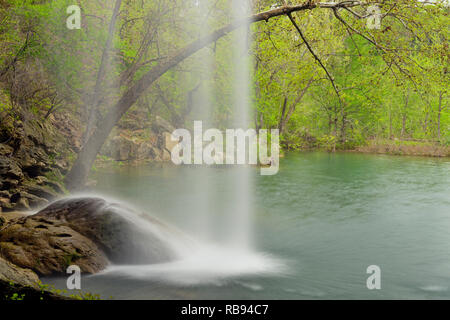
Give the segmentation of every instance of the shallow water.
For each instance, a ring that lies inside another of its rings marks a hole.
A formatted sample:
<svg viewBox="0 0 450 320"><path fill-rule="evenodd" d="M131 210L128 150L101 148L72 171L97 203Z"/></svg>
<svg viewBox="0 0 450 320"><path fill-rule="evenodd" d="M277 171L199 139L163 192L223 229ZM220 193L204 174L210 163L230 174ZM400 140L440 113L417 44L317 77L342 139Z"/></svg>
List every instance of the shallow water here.
<svg viewBox="0 0 450 320"><path fill-rule="evenodd" d="M385 299L450 298L450 162L446 159L437 159L356 154L290 153L281 162L280 172L274 176L260 176L257 168L251 168L254 185L252 200L255 219L252 232L255 250L251 252L222 246L233 234L235 226L229 217L235 204L231 203L232 185L226 181L233 177L225 167L203 169L157 164L141 167L129 167L98 171L94 176L99 182L94 192L124 201L178 227L204 245L201 250L187 253L186 259L165 265L130 267L116 266L99 275L82 277L82 290L120 299ZM366 268L372 264L381 267L381 290L368 290L366 286ZM211 187L207 195L210 200L205 206L204 188L196 188L199 175L208 180ZM43 279L59 288L65 286L65 279Z"/></svg>

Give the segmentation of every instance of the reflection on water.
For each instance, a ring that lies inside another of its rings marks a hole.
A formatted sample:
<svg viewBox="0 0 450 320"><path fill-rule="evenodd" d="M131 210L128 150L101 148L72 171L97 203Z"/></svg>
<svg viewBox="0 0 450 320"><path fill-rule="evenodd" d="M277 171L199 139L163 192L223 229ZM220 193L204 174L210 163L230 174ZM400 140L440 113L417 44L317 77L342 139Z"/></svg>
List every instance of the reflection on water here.
<svg viewBox="0 0 450 320"><path fill-rule="evenodd" d="M144 277L131 277L128 271L120 268L95 276L83 277L83 290L98 293L105 297L144 299L333 299L450 298L450 161L440 159L418 158L350 154L302 153L288 155L282 160L279 174L274 176L260 176L258 170L253 170L254 192L251 198L256 212L255 241L259 251L270 255L270 262L283 261L289 271L279 273L239 272L212 282L193 281L199 268L192 268L189 260L182 264L173 264L166 269L176 281L167 281L167 277L158 276L166 272L163 265L140 271ZM98 183L96 192L122 199L196 236L196 217L206 214L211 217L209 223L212 243L229 237L226 217L233 206L228 200L233 191L225 181L231 177L225 167L203 169L158 164L137 168L128 167L95 173ZM198 175L207 175L214 192L210 194L213 212L199 212L198 200L203 198L193 186ZM369 265L379 265L382 273L381 290L370 291L366 287L366 270ZM265 255L253 257L235 255L228 258L238 267L248 266L250 270L266 264ZM211 261L218 261L214 255L221 254L218 250L202 255L204 273L217 274L228 271ZM44 279L59 286L64 286L65 279Z"/></svg>

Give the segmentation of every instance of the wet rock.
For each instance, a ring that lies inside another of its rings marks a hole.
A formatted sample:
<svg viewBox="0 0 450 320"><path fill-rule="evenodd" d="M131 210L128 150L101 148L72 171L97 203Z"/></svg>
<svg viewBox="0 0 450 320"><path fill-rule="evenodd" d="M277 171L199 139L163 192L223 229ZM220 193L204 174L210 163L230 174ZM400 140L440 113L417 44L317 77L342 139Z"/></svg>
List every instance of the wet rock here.
<svg viewBox="0 0 450 320"><path fill-rule="evenodd" d="M24 269L17 266L11 263L4 259L0 255L0 281L4 281L10 283L19 284L24 286L28 286L36 288L38 287L37 284L39 280L38 276L32 271L28 269Z"/></svg>
<svg viewBox="0 0 450 320"><path fill-rule="evenodd" d="M13 153L14 149L11 147L5 144L0 144L0 156L9 156Z"/></svg>
<svg viewBox="0 0 450 320"><path fill-rule="evenodd" d="M43 185L47 183L48 182L48 178L47 178L44 176L38 176L34 179L36 183L36 184L41 185Z"/></svg>
<svg viewBox="0 0 450 320"><path fill-rule="evenodd" d="M3 187L5 189L10 189L18 185L20 181L13 179L8 178L2 181Z"/></svg>
<svg viewBox="0 0 450 320"><path fill-rule="evenodd" d="M38 185L31 181L26 181L22 183L23 189L27 191L26 192L41 198L44 198L49 200L53 200L57 198L58 197L58 193L56 192L51 188L47 186Z"/></svg>
<svg viewBox="0 0 450 320"><path fill-rule="evenodd" d="M60 183L56 181L54 181L48 180L50 181L45 182L45 186L46 185L52 188L55 192L59 194L63 194L65 193L65 189L63 185Z"/></svg>
<svg viewBox="0 0 450 320"><path fill-rule="evenodd" d="M107 203L103 200L98 198L79 198L77 199L61 200L54 203L34 215L12 220L6 224L0 232L0 251L7 260L23 268L29 268L40 274L47 275L64 273L68 265L75 264L79 266L83 272L94 273L104 269L109 261L120 264L147 263L153 263L169 261L175 258L174 253L155 235L140 229L138 224L132 222L132 218L120 214L116 206ZM158 222L153 220L154 225L163 226Z"/></svg>
<svg viewBox="0 0 450 320"><path fill-rule="evenodd" d="M11 202L9 198L6 198L0 197L0 208L1 208L4 210L2 211L7 210L12 210L13 208L13 204L12 206Z"/></svg>
<svg viewBox="0 0 450 320"><path fill-rule="evenodd" d="M26 200L25 203L28 204L28 209L37 207L42 206L48 204L49 201L47 199L36 196L28 193L24 191L21 191L11 196L11 200L15 202L21 203L20 202L21 198L22 199ZM15 209L19 210L16 206ZM18 200L14 201L14 199Z"/></svg>
<svg viewBox="0 0 450 320"><path fill-rule="evenodd" d="M13 208L16 210L20 210L27 211L31 209L29 204L28 199L24 198L19 198L17 202L15 203Z"/></svg>
<svg viewBox="0 0 450 320"><path fill-rule="evenodd" d="M83 272L94 273L99 271L105 268L108 262L106 257L93 242L75 231L63 223L50 219L24 217L10 222L4 227L0 234L0 249L4 257L9 261L23 268L28 268L42 275L60 274L64 273L69 265L74 264L78 265Z"/></svg>
<svg viewBox="0 0 450 320"><path fill-rule="evenodd" d="M68 172L70 166L68 162L68 161L61 159L57 160L56 159L52 165L53 168L57 168L60 171L65 174Z"/></svg>
<svg viewBox="0 0 450 320"><path fill-rule="evenodd" d="M0 176L1 176L15 180L22 180L24 177L23 173L20 167L12 160L4 156L0 156Z"/></svg>
<svg viewBox="0 0 450 320"><path fill-rule="evenodd" d="M11 196L10 192L6 190L1 190L0 193L0 197L8 198L8 200Z"/></svg>
<svg viewBox="0 0 450 320"><path fill-rule="evenodd" d="M38 176L43 175L50 170L47 164L50 161L42 149L32 146L21 145L20 149L16 153L17 162L21 167L23 171L27 173L29 177L33 178Z"/></svg>

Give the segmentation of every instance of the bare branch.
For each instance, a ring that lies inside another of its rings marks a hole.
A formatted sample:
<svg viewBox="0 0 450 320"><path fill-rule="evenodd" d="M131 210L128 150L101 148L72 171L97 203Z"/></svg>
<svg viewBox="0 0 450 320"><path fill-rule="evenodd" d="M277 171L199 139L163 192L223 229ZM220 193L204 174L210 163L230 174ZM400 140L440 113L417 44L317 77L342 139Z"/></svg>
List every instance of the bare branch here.
<svg viewBox="0 0 450 320"><path fill-rule="evenodd" d="M334 80L334 79L330 73L316 53L314 51L308 42L300 28L292 16L290 12L287 15L294 26L298 32L303 41L314 58L319 64L325 72L333 87L333 88L337 95L340 101L341 101L341 97L340 96L339 91Z"/></svg>

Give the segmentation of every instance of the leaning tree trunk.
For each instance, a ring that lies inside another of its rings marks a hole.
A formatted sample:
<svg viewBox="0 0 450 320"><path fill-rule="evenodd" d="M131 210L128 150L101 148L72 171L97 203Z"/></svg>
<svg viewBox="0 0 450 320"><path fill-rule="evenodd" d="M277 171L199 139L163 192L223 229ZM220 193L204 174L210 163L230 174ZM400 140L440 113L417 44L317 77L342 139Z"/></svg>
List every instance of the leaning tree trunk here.
<svg viewBox="0 0 450 320"><path fill-rule="evenodd" d="M108 36L103 51L95 85L94 90L90 95L89 99L88 114L87 124L83 139L83 144L87 141L92 133L97 122L99 113L98 109L101 99L103 95L103 83L106 76L109 70L110 56L110 52L115 31L116 27L116 23L119 15L122 0L116 0L112 16L110 22L108 32Z"/></svg>

